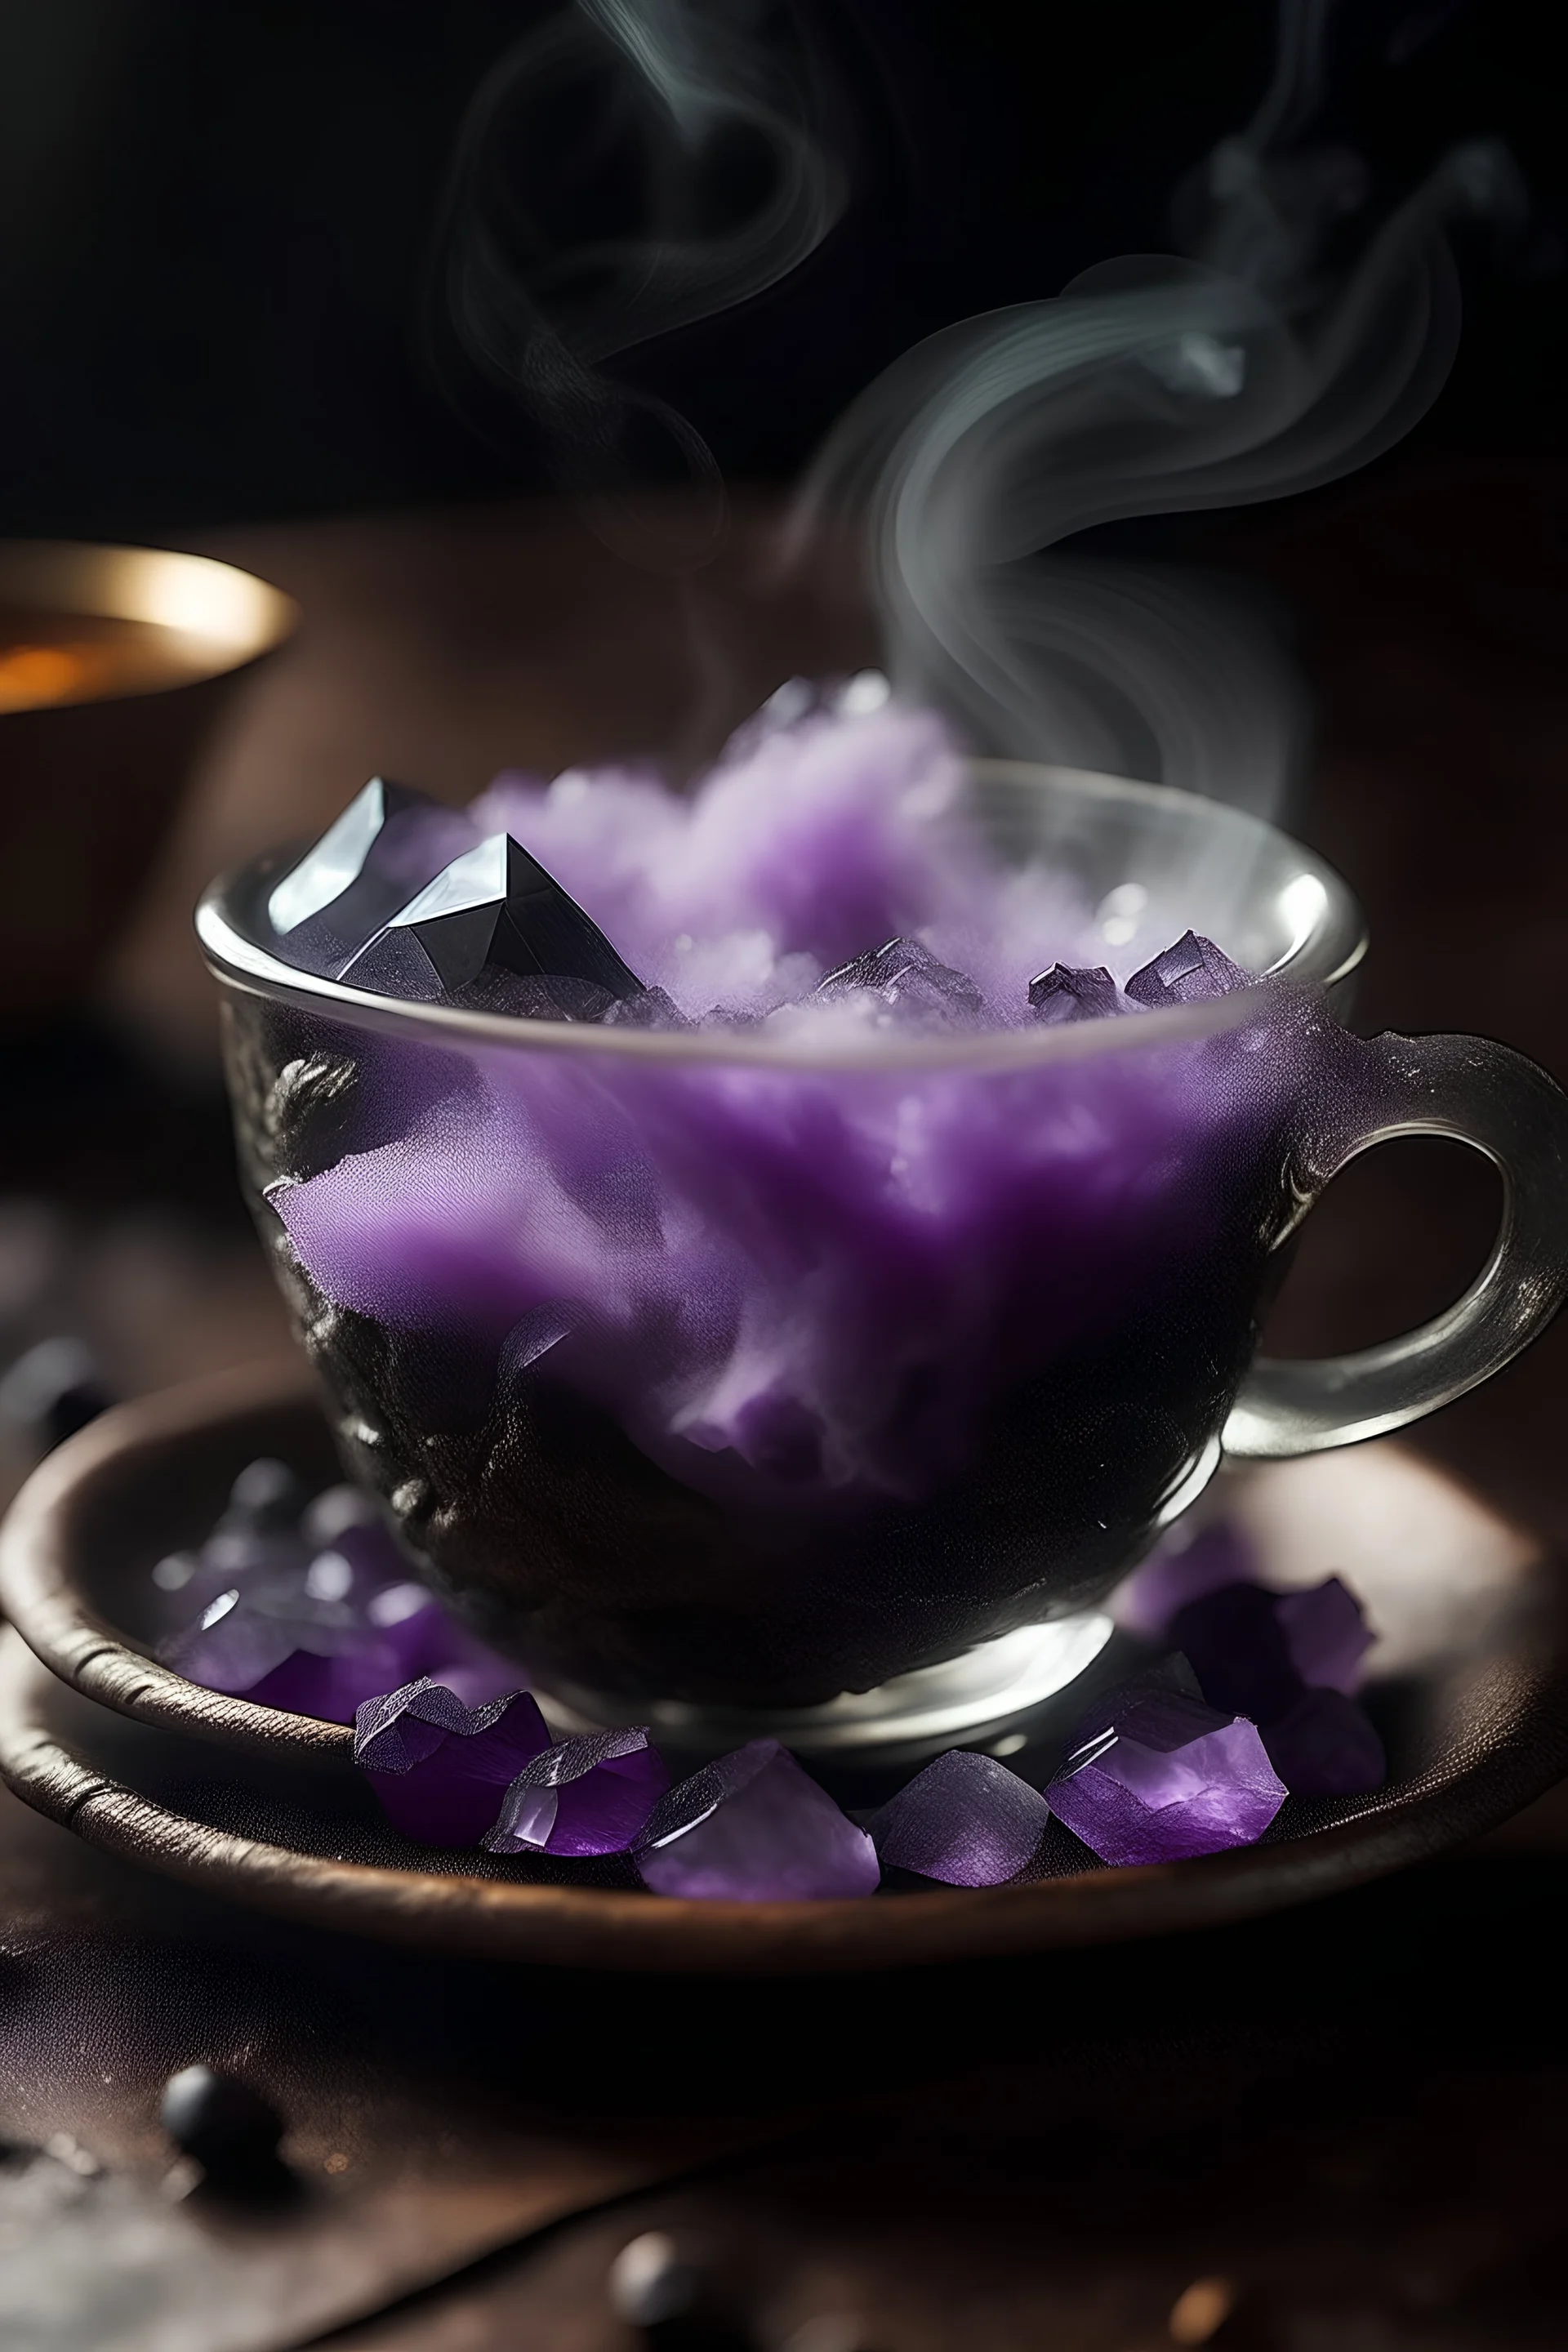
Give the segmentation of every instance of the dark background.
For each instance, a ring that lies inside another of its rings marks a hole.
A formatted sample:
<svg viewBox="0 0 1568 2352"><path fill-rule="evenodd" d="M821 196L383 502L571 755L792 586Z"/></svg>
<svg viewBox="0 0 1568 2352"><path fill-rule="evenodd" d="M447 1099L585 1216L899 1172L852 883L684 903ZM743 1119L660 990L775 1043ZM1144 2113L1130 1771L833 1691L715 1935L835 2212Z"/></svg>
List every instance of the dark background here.
<svg viewBox="0 0 1568 2352"><path fill-rule="evenodd" d="M429 299L431 243L459 120L484 71L551 10L526 0L0 0L0 531L146 535L226 521L502 491L540 478L528 427L489 411L488 439L464 422L465 387ZM1259 0L1096 0L1092 7L947 0L808 0L811 36L832 63L855 195L832 239L785 288L615 364L686 411L733 477L788 474L855 389L923 331L986 305L1056 292L1078 269L1114 253L1167 246L1167 195L1182 170L1247 118L1267 77L1274 13ZM1549 63L1548 14L1522 0L1360 0L1339 12L1327 129L1368 158L1379 203L1406 188L1453 139L1506 138L1533 194L1531 225L1516 236L1464 236L1467 332L1453 383L1417 441L1540 451L1556 436L1568 371L1563 290L1563 80Z"/></svg>

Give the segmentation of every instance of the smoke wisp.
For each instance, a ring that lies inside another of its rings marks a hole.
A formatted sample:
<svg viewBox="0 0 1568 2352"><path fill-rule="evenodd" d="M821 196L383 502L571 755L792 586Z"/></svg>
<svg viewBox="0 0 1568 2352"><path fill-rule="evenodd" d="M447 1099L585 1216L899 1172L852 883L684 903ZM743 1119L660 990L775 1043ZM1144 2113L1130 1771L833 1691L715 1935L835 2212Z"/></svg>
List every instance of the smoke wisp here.
<svg viewBox="0 0 1568 2352"><path fill-rule="evenodd" d="M1348 268L1330 268L1326 248L1366 197L1366 176L1355 156L1300 143L1322 95L1327 0L1285 0L1276 74L1250 125L1219 145L1178 196L1186 254L1120 259L1088 271L1058 296L961 321L907 352L861 395L835 429L805 482L788 537L795 551L846 507L864 516L891 675L900 693L948 709L981 750L1159 780L1270 814L1288 799L1303 745L1302 698L1283 653L1202 580L1170 569L1050 552L1076 533L1124 519L1247 504L1312 488L1364 465L1407 432L1441 388L1457 344L1459 301L1444 228L1454 216L1512 215L1521 201L1507 153L1489 142L1458 148L1367 237Z"/></svg>
<svg viewBox="0 0 1568 2352"><path fill-rule="evenodd" d="M723 525L719 471L699 432L674 405L607 373L606 360L756 296L797 268L826 236L844 207L845 189L826 135L826 94L784 6L773 0L578 0L503 56L474 97L459 135L437 246L439 299L470 362L530 421L552 478L618 552L659 570L686 571L713 553ZM648 479L675 476L700 493L674 541L668 519L657 529L627 495Z"/></svg>

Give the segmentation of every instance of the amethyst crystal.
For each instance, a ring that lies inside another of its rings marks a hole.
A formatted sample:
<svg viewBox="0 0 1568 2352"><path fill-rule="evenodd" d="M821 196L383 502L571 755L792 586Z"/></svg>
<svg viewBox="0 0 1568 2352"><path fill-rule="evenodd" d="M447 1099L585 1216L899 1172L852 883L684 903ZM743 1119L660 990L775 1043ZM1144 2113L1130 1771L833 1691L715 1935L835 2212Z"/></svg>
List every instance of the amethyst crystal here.
<svg viewBox="0 0 1568 2352"><path fill-rule="evenodd" d="M536 1703L528 1693L513 1692L470 1711L452 1691L426 1675L385 1696L364 1702L355 1714L354 1760L366 1772L391 1822L405 1836L443 1847L474 1845L495 1822L505 1793L527 1762L552 1745L549 1733Z"/></svg>
<svg viewBox="0 0 1568 2352"><path fill-rule="evenodd" d="M204 1686L288 1711L348 1724L363 1701L425 1675L437 1675L470 1705L515 1687L516 1674L450 1618L428 1591L411 1579L406 1562L370 1499L347 1487L329 1490L301 1513L302 1490L283 1465L262 1461L242 1472L219 1524L198 1554L177 1555L160 1562L152 1573L159 1591L179 1594L186 1622L159 1644L159 1656Z"/></svg>
<svg viewBox="0 0 1568 2352"><path fill-rule="evenodd" d="M560 1856L587 1856L626 1852L637 1841L657 1801L669 1785L668 1770L641 1727L572 1738L534 1757L506 1790L498 1818L481 1841L488 1851L499 1853L546 1853Z"/></svg>
<svg viewBox="0 0 1568 2352"><path fill-rule="evenodd" d="M1028 985L1028 1001L1038 1020L1051 1025L1113 1015L1131 1009L1109 971L1102 967L1075 968L1057 963L1036 976Z"/></svg>
<svg viewBox="0 0 1568 2352"><path fill-rule="evenodd" d="M688 1898L751 1901L816 1899L870 1895L879 1883L879 1867L871 1837L855 1826L784 1748L773 1739L755 1739L671 1789L654 1809L637 1850L637 1865L646 1885L659 1894Z"/></svg>
<svg viewBox="0 0 1568 2352"><path fill-rule="evenodd" d="M1278 1595L1276 1612L1301 1680L1310 1687L1324 1687L1349 1694L1358 1686L1365 1655L1374 1639L1358 1600L1338 1577L1331 1577L1316 1587L1288 1591Z"/></svg>
<svg viewBox="0 0 1568 2352"><path fill-rule="evenodd" d="M1262 1735L1270 1762L1291 1793L1308 1797L1363 1794L1380 1789L1386 1780L1386 1758L1380 1737L1362 1706L1341 1691L1331 1687L1313 1687L1305 1690L1288 1712L1264 1727Z"/></svg>
<svg viewBox="0 0 1568 2352"><path fill-rule="evenodd" d="M984 1001L973 982L963 973L939 961L916 940L900 937L829 973L821 982L816 994L832 1000L859 990L880 997L892 1013L924 1024L973 1024L984 1020Z"/></svg>
<svg viewBox="0 0 1568 2352"><path fill-rule="evenodd" d="M1163 1668L1135 1677L1099 1703L1079 1727L1061 1770L1045 1792L1052 1811L1103 1861L1120 1866L1167 1862L1251 1843L1269 1826L1287 1793L1254 1723L1213 1710L1192 1692L1190 1676Z"/></svg>
<svg viewBox="0 0 1568 2352"><path fill-rule="evenodd" d="M1271 1764L1292 1793L1318 1796L1362 1793L1383 1785L1387 1769L1381 1741L1371 1721L1348 1695L1355 1686L1373 1636L1358 1601L1339 1578L1283 1593L1253 1581L1255 1560L1244 1538L1226 1521L1205 1529L1184 1551L1158 1556L1131 1581L1119 1612L1124 1625L1174 1643L1189 1661L1206 1701L1223 1711L1248 1716L1259 1724Z"/></svg>
<svg viewBox="0 0 1568 2352"><path fill-rule="evenodd" d="M504 833L495 833L456 859L395 914L341 974L351 984L426 1001L451 1000L468 991L504 988L506 979L542 983L552 997L555 979L577 984L560 1000L568 1019L582 1002L581 983L604 993L600 1012L610 1000L640 993L642 984L621 960L606 938L531 854Z"/></svg>
<svg viewBox="0 0 1568 2352"><path fill-rule="evenodd" d="M1292 1706L1305 1688L1322 1686L1347 1692L1353 1687L1372 1637L1358 1602L1338 1577L1313 1588L1281 1594L1247 1582L1228 1584L1185 1603L1169 1620L1167 1637L1188 1657L1206 1698L1215 1706L1268 1723Z"/></svg>
<svg viewBox="0 0 1568 2352"><path fill-rule="evenodd" d="M1164 1638L1178 1609L1223 1586L1257 1581L1257 1557L1252 1545L1233 1521L1220 1518L1197 1531L1184 1546L1163 1545L1119 1588L1114 1605L1117 1622L1128 1631L1159 1642Z"/></svg>
<svg viewBox="0 0 1568 2352"><path fill-rule="evenodd" d="M1137 1003L1152 1010L1211 1001L1248 984L1248 976L1209 940L1191 930L1133 975L1126 984L1126 995Z"/></svg>
<svg viewBox="0 0 1568 2352"><path fill-rule="evenodd" d="M992 1886L1014 1876L1035 1853L1048 1818L1047 1801L1015 1773L987 1756L955 1749L937 1758L881 1809L868 1824L881 1863L957 1886Z"/></svg>
<svg viewBox="0 0 1568 2352"><path fill-rule="evenodd" d="M448 864L472 847L479 835L469 818L409 788L376 777L366 785L300 864L274 886L267 904L279 955L298 967L323 976L335 976L392 916Z"/></svg>

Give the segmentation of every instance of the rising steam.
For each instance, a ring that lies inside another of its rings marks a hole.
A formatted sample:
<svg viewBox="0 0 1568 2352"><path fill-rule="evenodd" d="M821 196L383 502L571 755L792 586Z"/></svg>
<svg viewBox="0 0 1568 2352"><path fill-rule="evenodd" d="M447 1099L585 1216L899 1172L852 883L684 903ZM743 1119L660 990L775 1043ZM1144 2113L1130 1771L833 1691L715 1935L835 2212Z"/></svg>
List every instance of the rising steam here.
<svg viewBox="0 0 1568 2352"><path fill-rule="evenodd" d="M1297 144L1321 94L1325 0L1284 0L1278 68L1252 124L1219 146L1179 197L1189 256L1126 259L1090 269L1058 297L964 320L919 344L868 388L836 428L805 481L790 534L798 547L828 509L848 503L869 519L872 572L897 688L954 712L980 749L1159 780L1267 812L1287 797L1301 741L1300 698L1284 656L1201 582L1169 570L1045 553L1072 534L1123 518L1244 504L1312 488L1363 465L1406 433L1442 386L1457 343L1459 302L1443 229L1452 215L1510 212L1521 199L1507 154L1487 143L1457 149L1367 242L1349 272L1328 274L1323 251L1330 229L1363 199L1363 174L1353 156Z"/></svg>
<svg viewBox="0 0 1568 2352"><path fill-rule="evenodd" d="M605 359L756 296L793 270L821 243L844 208L844 188L819 123L826 100L783 8L770 0L578 0L505 55L473 98L459 136L439 243L441 292L459 342L484 378L520 404L534 426L557 486L591 507L598 528L626 554L666 567L669 551L638 543L639 523L621 495L649 473L676 469L708 494L674 570L711 553L723 499L716 466L696 429L670 404L607 375Z"/></svg>

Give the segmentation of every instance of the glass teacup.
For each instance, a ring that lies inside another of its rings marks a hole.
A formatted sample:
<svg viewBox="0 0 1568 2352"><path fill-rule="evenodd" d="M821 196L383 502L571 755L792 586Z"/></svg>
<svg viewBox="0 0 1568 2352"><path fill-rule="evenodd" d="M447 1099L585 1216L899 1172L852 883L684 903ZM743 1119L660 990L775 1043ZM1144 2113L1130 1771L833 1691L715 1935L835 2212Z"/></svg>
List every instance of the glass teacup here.
<svg viewBox="0 0 1568 2352"><path fill-rule="evenodd" d="M245 1182L307 1351L325 1381L346 1466L379 1494L422 1571L488 1638L516 1655L566 1722L648 1721L701 1741L767 1727L806 1746L959 1735L1059 1687L1104 1638L1097 1603L1204 1486L1221 1459L1312 1452L1399 1427L1489 1376L1544 1326L1568 1286L1568 1101L1538 1069L1500 1045L1461 1037L1358 1039L1342 1023L1365 932L1344 884L1308 851L1253 817L1164 788L1020 764L978 763L971 813L1005 861L1041 861L1078 889L1117 949L1158 948L1191 926L1259 980L1210 1003L1058 1026L938 1036L868 1035L807 1049L742 1031L663 1032L523 1020L375 997L288 967L266 950L260 911L280 861L265 858L208 894L197 927L223 992L226 1057ZM1422 1131L1470 1142L1504 1173L1504 1221L1490 1261L1454 1308L1398 1341L1331 1361L1258 1360L1257 1333L1301 1219L1338 1169L1375 1141Z"/></svg>

